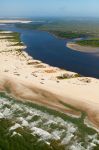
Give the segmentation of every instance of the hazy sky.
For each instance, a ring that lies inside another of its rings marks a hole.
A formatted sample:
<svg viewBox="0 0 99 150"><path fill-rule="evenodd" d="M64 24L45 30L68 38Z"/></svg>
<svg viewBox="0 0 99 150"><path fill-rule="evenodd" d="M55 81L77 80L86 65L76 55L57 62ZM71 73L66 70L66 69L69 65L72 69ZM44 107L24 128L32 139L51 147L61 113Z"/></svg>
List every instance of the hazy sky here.
<svg viewBox="0 0 99 150"><path fill-rule="evenodd" d="M0 17L17 17L38 16L72 16L83 16L87 17L92 16L99 17L99 0L0 0Z"/></svg>

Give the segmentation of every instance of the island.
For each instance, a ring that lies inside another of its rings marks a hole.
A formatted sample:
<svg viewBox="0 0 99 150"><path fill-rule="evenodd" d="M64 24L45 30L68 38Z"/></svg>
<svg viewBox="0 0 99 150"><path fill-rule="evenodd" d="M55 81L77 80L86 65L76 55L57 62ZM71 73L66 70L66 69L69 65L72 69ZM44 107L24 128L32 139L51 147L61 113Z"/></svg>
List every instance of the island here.
<svg viewBox="0 0 99 150"><path fill-rule="evenodd" d="M94 52L99 52L99 39L97 38L92 38L90 39L77 40L74 42L70 42L66 43L66 46L71 49L84 52L88 53L89 52L96 53Z"/></svg>

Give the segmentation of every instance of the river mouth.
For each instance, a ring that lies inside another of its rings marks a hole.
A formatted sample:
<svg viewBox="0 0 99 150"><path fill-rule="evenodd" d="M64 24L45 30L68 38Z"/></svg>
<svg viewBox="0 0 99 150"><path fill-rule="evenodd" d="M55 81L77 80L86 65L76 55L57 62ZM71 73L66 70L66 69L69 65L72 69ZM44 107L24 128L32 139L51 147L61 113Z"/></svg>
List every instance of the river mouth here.
<svg viewBox="0 0 99 150"><path fill-rule="evenodd" d="M79 52L74 51L66 47L66 42L67 44L68 40L56 38L56 37L49 33L42 31L33 30L23 29L16 28L14 24L5 24L7 25L2 25L1 24L0 29L13 31L21 33L21 39L25 44L28 47L24 50L35 59L37 59L42 61L45 63L49 64L49 65L57 67L71 71L76 72L84 76L99 78L99 52L90 54L89 53Z"/></svg>

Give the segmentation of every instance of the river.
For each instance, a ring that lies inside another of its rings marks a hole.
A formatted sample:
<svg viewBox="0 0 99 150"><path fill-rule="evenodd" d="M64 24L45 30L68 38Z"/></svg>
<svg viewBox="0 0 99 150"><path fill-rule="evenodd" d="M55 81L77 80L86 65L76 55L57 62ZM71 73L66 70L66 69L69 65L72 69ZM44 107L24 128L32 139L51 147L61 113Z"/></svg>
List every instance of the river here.
<svg viewBox="0 0 99 150"><path fill-rule="evenodd" d="M42 61L47 64L71 71L76 72L85 76L87 76L99 78L99 53L87 53L75 51L70 49L66 47L66 42L70 41L66 39L60 39L49 33L44 31L39 31L35 30L23 29L16 28L14 24L7 24L5 25L0 25L0 29L14 31L21 33L21 39L25 44L28 47L24 50L30 55L34 58Z"/></svg>

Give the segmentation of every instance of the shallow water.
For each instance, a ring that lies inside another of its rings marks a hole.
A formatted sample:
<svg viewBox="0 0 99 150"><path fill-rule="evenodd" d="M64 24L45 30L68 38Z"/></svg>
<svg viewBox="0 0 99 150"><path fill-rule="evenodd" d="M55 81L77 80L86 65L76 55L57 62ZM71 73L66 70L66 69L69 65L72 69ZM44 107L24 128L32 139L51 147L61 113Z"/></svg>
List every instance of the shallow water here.
<svg viewBox="0 0 99 150"><path fill-rule="evenodd" d="M99 53L95 53L91 54L82 52L74 51L70 49L65 46L67 41L69 40L65 40L57 38L54 36L46 32L42 31L32 30L20 29L16 28L13 24L11 25L7 24L9 25L1 25L0 28L1 29L7 30L16 31L21 33L21 39L27 46L26 51L32 56L36 59L38 59L53 66L56 66L61 68L79 73L86 76L96 77L99 78Z"/></svg>

